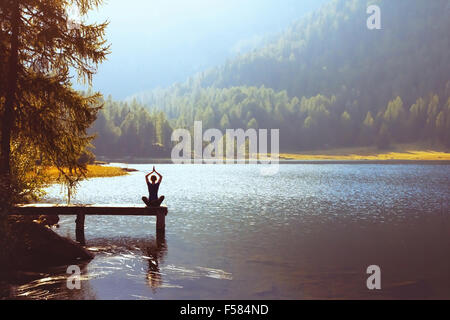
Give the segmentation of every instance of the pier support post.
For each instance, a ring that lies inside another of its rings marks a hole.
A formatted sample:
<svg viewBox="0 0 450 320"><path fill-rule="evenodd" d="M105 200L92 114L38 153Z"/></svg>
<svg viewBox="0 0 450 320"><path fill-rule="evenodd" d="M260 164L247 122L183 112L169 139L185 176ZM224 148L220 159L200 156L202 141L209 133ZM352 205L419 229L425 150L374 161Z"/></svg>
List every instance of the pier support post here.
<svg viewBox="0 0 450 320"><path fill-rule="evenodd" d="M166 214L163 212L159 211L157 214L156 224L156 228L158 232L164 232L165 230L165 220Z"/></svg>
<svg viewBox="0 0 450 320"><path fill-rule="evenodd" d="M80 243L80 244L84 246L86 245L85 238L84 230L85 218L85 214L83 213L78 213L77 216L75 223L76 221L76 241Z"/></svg>

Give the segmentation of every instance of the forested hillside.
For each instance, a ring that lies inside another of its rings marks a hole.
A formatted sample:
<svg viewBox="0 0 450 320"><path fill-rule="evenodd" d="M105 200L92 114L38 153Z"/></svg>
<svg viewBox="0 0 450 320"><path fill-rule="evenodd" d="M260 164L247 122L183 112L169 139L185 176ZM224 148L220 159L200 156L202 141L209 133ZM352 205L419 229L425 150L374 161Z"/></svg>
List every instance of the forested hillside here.
<svg viewBox="0 0 450 320"><path fill-rule="evenodd" d="M450 36L450 2L446 0L425 1L421 0L334 0L318 11L299 21L267 46L229 61L225 65L194 76L184 83L149 92L143 102L151 112L162 111L166 113L172 127L191 127L194 120L202 120L205 128L280 128L282 150L318 149L343 146L374 145L385 147L394 142L413 142L421 140L450 144ZM366 26L368 3L380 5L382 15L382 30L369 30Z"/></svg>
<svg viewBox="0 0 450 320"><path fill-rule="evenodd" d="M129 104L124 102L115 102L109 97L106 101L102 101L104 107L100 111L94 125L91 129L91 133L98 134L94 142L95 147L94 152L97 155L116 157L126 156L135 157L164 157L171 153L171 137L172 129L163 111L152 112L135 102Z"/></svg>

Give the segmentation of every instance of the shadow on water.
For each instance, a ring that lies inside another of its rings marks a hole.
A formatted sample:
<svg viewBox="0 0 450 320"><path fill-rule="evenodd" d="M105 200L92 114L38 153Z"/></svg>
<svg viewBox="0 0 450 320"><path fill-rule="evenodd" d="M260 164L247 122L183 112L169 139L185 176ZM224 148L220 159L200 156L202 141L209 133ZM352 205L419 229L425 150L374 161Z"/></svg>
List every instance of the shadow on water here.
<svg viewBox="0 0 450 320"><path fill-rule="evenodd" d="M0 283L0 299L14 299L23 300L27 299L36 300L52 300L71 299L75 300L84 299L97 299L89 285L87 268L88 263L78 265L81 271L80 280L83 284L83 290L69 290L67 287L68 279L70 275L66 273L68 266L61 266L33 272L16 272L14 281Z"/></svg>
<svg viewBox="0 0 450 320"><path fill-rule="evenodd" d="M165 233L161 232L155 237L144 239L121 238L117 239L96 239L88 240L87 249L95 254L95 258L90 262L77 265L81 269L80 282L80 289L68 289L68 283L73 283L67 271L68 266L57 267L36 272L21 272L17 281L0 282L0 299L63 300L92 300L100 298L147 299L151 298L148 294L125 296L121 295L120 290L110 290L111 286L120 285L132 286L134 282L146 283L154 295L163 286L164 281L160 266L163 262L168 250ZM99 297L96 290L104 291L111 294L104 297ZM120 283L122 279L127 283Z"/></svg>

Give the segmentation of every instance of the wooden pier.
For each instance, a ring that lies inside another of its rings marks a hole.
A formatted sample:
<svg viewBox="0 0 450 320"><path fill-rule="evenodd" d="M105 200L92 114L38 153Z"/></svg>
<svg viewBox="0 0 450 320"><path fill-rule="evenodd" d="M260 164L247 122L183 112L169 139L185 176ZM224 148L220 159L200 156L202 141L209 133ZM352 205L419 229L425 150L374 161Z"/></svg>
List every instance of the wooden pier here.
<svg viewBox="0 0 450 320"><path fill-rule="evenodd" d="M156 216L156 229L157 233L165 233L165 218L168 213L167 206L155 207L135 206L131 206L127 204L123 205L66 205L44 204L31 204L13 207L9 215L33 216L48 215L46 216L63 215L76 215L76 240L83 245L85 245L84 227L86 215L121 216Z"/></svg>

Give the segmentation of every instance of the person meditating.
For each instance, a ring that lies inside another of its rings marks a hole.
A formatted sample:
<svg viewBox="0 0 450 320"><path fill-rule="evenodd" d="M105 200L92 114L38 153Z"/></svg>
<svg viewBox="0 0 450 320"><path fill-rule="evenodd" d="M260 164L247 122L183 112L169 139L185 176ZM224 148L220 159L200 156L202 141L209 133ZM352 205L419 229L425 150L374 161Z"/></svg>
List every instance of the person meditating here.
<svg viewBox="0 0 450 320"><path fill-rule="evenodd" d="M153 167L153 171L146 175L146 181L148 188L149 194L149 198L145 197L142 197L143 202L149 207L159 207L164 200L165 198L166 197L162 196L158 198L158 192L160 184L162 180L162 175L158 173L155 169L155 167ZM159 176L159 180L157 183L157 177L152 173L154 173ZM149 180L149 176L151 176L151 179L150 177L151 183Z"/></svg>

